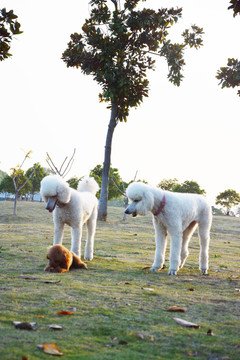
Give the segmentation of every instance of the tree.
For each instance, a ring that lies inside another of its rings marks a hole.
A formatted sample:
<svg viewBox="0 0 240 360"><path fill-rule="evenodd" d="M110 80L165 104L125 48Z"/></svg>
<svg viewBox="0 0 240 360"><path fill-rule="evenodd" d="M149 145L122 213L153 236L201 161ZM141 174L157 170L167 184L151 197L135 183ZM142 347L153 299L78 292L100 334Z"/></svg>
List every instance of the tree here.
<svg viewBox="0 0 240 360"><path fill-rule="evenodd" d="M99 220L107 220L107 203L111 157L112 141L114 130L119 122L126 122L130 108L138 106L148 94L149 88L149 82L146 76L147 70L153 70L155 62L154 56L158 55L166 58L169 70L168 77L169 81L178 86L183 78L182 69L185 64L183 56L185 47L188 46L198 48L202 45L202 39L203 29L194 25L191 30L185 30L183 34L183 43L172 43L168 36L168 29L178 21L182 14L182 8L160 9L156 11L149 9L137 10L137 5L142 0L125 0L122 8L120 0L90 0L91 9L90 16L82 26L82 34L75 33L71 35L71 41L61 57L68 67L80 68L84 74L91 74L103 90L99 95L100 102L106 101L111 112L106 139L99 209ZM113 3L112 10L108 4Z"/></svg>
<svg viewBox="0 0 240 360"><path fill-rule="evenodd" d="M0 9L0 61L2 61L6 59L11 56L13 56L9 53L10 47L10 42L12 41L13 35L17 35L22 33L22 31L20 31L20 23L16 20L18 16L14 14L13 10L11 10L7 12L5 7L4 9Z"/></svg>
<svg viewBox="0 0 240 360"><path fill-rule="evenodd" d="M225 87L230 88L230 87L234 88L236 86L240 86L240 61L237 60L239 59L229 58L228 60L227 67L221 67L217 72L216 78L220 81L219 86L220 84L223 89ZM231 0L230 3L231 5L227 8L229 9L233 9L233 17L237 16L239 14L240 16L240 0ZM240 97L240 90L239 89L237 93Z"/></svg>
<svg viewBox="0 0 240 360"><path fill-rule="evenodd" d="M78 185L78 183L81 179L82 178L73 177L68 180L67 181L67 182L71 188L77 189Z"/></svg>
<svg viewBox="0 0 240 360"><path fill-rule="evenodd" d="M238 205L240 202L240 196L235 190L229 189L219 194L216 198L216 204L219 205L224 206L222 207L226 208L226 215L229 215L230 213L231 207L234 206Z"/></svg>
<svg viewBox="0 0 240 360"><path fill-rule="evenodd" d="M47 175L47 171L38 163L35 163L33 166L26 171L26 177L29 178L29 182L32 184L31 191L32 196L35 194L33 193L39 192L40 188L40 184L42 179ZM29 175L33 174L32 175L32 176Z"/></svg>
<svg viewBox="0 0 240 360"><path fill-rule="evenodd" d="M188 193L205 194L206 194L206 191L200 188L199 184L198 183L194 181L190 181L186 180L185 182L181 184L177 184L174 188L173 191L175 192Z"/></svg>
<svg viewBox="0 0 240 360"><path fill-rule="evenodd" d="M172 179L164 179L156 186L159 187L164 190L170 191L174 191L175 186L179 184L177 179L176 178Z"/></svg>
<svg viewBox="0 0 240 360"><path fill-rule="evenodd" d="M70 171L72 167L76 150L75 148L71 157L67 163L68 157L67 155L62 163L60 168L57 167L48 153L47 154L47 160L46 160L51 169L53 173L57 174L60 176L64 178Z"/></svg>
<svg viewBox="0 0 240 360"><path fill-rule="evenodd" d="M15 193L14 206L13 215L17 214L16 210L17 202L19 195L30 192L32 187L32 185L29 180L30 180L34 173L37 167L37 165L33 168L32 172L27 176L25 175L23 169L22 171L22 167L25 161L30 157L31 151L29 151L25 156L23 161L21 165L17 165L16 167L11 169L12 171L12 175L10 176L6 176L1 183L0 191L7 191L13 193ZM11 178L12 182L13 187L9 186L9 184Z"/></svg>
<svg viewBox="0 0 240 360"><path fill-rule="evenodd" d="M206 194L206 191L202 189L200 189L200 187L198 183L194 181L191 181L187 180L181 184L180 184L176 178L172 179L163 179L158 185L161 189L176 192L187 193Z"/></svg>
<svg viewBox="0 0 240 360"><path fill-rule="evenodd" d="M119 189L123 190L122 185L121 177L120 176L117 168L114 168L110 167L109 174L109 183L108 196L108 200L112 200L111 199L120 197L122 195ZM97 182L100 188L101 188L102 184L102 179L104 167L101 165L96 165L95 168L90 171L90 176L94 177L94 178ZM126 182L125 184L124 182L124 186L127 186ZM99 196L99 194L96 195Z"/></svg>

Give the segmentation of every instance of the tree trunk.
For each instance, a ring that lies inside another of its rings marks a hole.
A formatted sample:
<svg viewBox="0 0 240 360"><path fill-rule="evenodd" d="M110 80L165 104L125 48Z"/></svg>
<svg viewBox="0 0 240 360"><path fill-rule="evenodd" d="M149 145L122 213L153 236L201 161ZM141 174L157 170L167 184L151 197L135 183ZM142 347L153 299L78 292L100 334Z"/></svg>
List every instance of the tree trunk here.
<svg viewBox="0 0 240 360"><path fill-rule="evenodd" d="M108 127L107 138L106 137L105 151L103 169L102 180L100 196L99 203L98 219L102 221L106 221L107 219L107 209L108 191L109 177L109 173L111 162L111 157L112 141L114 130L117 124L117 103L115 102L116 103L112 103L111 115L110 120Z"/></svg>
<svg viewBox="0 0 240 360"><path fill-rule="evenodd" d="M17 203L18 195L18 191L15 192L14 206L13 215L16 215L17 213Z"/></svg>

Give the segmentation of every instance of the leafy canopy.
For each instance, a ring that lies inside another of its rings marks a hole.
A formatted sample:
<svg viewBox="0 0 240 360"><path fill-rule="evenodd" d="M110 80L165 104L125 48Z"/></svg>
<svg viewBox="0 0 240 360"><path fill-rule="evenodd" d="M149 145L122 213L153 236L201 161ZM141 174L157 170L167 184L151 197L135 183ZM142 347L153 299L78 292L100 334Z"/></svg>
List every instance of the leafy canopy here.
<svg viewBox="0 0 240 360"><path fill-rule="evenodd" d="M109 183L108 200L112 200L112 199L120 197L124 191L122 181L117 168L114 168L110 167ZM100 188L102 185L102 180L103 166L101 165L96 165L90 172L90 176L94 177ZM128 184L124 182L124 186L127 187ZM99 193L96 195L99 196Z"/></svg>
<svg viewBox="0 0 240 360"><path fill-rule="evenodd" d="M200 185L196 182L192 180L191 181L187 180L180 184L176 178L172 179L163 179L158 185L161 189L175 192L186 193L206 194L206 192L205 190L200 188Z"/></svg>
<svg viewBox="0 0 240 360"><path fill-rule="evenodd" d="M142 0L125 0L122 11L120 7L120 1L111 0L113 5L112 10L107 4L110 0L90 0L91 10L89 19L85 20L80 34L76 33L71 35L71 40L62 56L63 61L70 67L80 68L84 74L91 74L97 82L101 85L102 91L99 95L99 99L108 103L108 107L117 106L117 119L125 122L129 113L129 108L138 106L148 94L149 88L149 82L146 76L147 70L153 70L155 62L154 55L166 57L169 69L168 78L173 84L179 86L182 79L182 70L185 63L183 57L184 48L188 45L192 47L199 48L202 44L203 29L194 25L191 30L186 30L182 35L184 41L180 44L173 44L168 37L168 29L178 21L182 14L182 8L160 9L156 11L149 9L137 10L137 5Z"/></svg>
<svg viewBox="0 0 240 360"><path fill-rule="evenodd" d="M11 56L13 56L9 53L10 47L10 42L12 41L12 37L13 35L17 35L22 33L22 31L20 31L20 23L16 20L18 16L14 14L13 10L8 11L4 8L0 10L0 61L2 61Z"/></svg>
<svg viewBox="0 0 240 360"><path fill-rule="evenodd" d="M233 88L237 86L240 86L240 61L237 60L239 59L230 58L229 57L228 62L226 67L222 67L217 71L217 75L216 78L220 80L220 84L222 88L226 87L228 88L232 87ZM240 97L240 90L238 90L238 94Z"/></svg>
<svg viewBox="0 0 240 360"><path fill-rule="evenodd" d="M229 9L233 9L233 15L234 17L238 15L239 13L240 15L240 0L231 0L230 3L231 5L227 8Z"/></svg>

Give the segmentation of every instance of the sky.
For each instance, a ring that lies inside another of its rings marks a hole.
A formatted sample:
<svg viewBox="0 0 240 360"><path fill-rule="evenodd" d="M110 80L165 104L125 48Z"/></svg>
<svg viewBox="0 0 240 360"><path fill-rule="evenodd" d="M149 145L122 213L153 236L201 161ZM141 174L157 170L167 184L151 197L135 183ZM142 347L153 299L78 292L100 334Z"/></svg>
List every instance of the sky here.
<svg viewBox="0 0 240 360"><path fill-rule="evenodd" d="M221 89L215 76L220 67L226 66L228 57L240 59L240 16L233 17L233 10L228 10L229 0L147 0L142 6L156 9L163 7L183 7L183 16L171 31L173 41L180 41L183 30L195 24L203 28L205 33L203 37L204 46L200 50L190 49L185 51L184 79L180 87L176 87L167 81L167 65L163 58L156 61L156 71L148 71L150 85L149 95L137 109L131 109L127 123L119 123L114 131L111 162L113 167L117 168L124 181L132 181L137 171L137 179L143 179L154 186L164 179L177 178L180 182L191 180L197 181L201 188L205 189L209 198L213 204L216 196L225 189L233 189L240 192L239 148L240 120L240 100L236 89ZM67 68L61 57L70 39L70 35L75 32L80 33L85 19L89 17L89 0L1 0L1 8L13 9L21 25L22 34L14 37L10 52L14 56L0 63L0 93L1 115L0 169L10 174L10 169L21 163L26 153L31 150L31 158L26 161L23 168L27 169L37 162L47 168L46 153L48 153L59 168L66 156L70 158L76 148L75 159L69 176L87 176L90 170L104 161L104 149L110 113L105 104L98 101L98 95L101 89L91 76L83 75L80 69Z"/></svg>

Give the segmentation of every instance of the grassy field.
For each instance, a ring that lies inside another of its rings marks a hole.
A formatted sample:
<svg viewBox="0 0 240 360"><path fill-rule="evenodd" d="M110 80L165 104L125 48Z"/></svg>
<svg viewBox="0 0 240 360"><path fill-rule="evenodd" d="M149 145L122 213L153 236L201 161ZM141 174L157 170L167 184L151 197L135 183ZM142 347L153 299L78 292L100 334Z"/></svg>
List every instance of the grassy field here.
<svg viewBox="0 0 240 360"><path fill-rule="evenodd" d="M209 276L201 276L198 267L198 256L199 250L198 239L195 233L190 244L190 254L183 269L174 277L168 277L169 255L169 246L167 252L166 269L154 274L144 268L152 265L154 254L154 233L150 216L134 219L130 217L123 221L123 208L109 206L109 220L106 224L99 222L97 228L94 260L88 263L88 270L76 270L62 274L47 273L43 271L47 263L46 254L48 246L52 245L53 229L52 217L44 208L44 203L18 202L18 217L12 216L13 202L0 202L0 360L20 360L48 359L52 357L37 346L46 343L55 343L62 353L62 359L94 359L98 360L119 359L207 359L211 360L226 359L240 359L240 260L240 219L227 217L214 217L211 235ZM21 330L15 328L12 321L37 322L35 330ZM174 321L174 316L200 325L199 329L183 327ZM70 248L70 229L66 227L64 241L64 245ZM168 308L176 305L185 309L185 313L171 313ZM49 324L57 324L62 326L62 331L49 328ZM73 315L58 315L58 311L71 311ZM60 279L58 283L48 282ZM87 235L84 228L83 239Z"/></svg>

